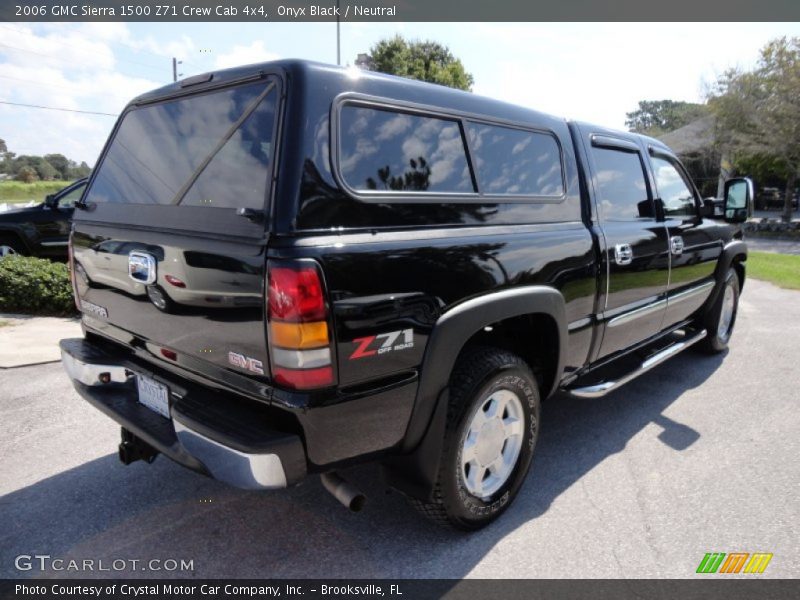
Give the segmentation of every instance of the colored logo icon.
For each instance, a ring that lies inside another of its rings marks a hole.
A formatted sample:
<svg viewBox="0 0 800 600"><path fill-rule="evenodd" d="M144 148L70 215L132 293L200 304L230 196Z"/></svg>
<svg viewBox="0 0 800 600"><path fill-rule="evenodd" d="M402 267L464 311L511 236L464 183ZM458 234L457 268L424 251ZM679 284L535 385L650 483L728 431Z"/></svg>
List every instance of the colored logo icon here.
<svg viewBox="0 0 800 600"><path fill-rule="evenodd" d="M748 574L759 574L764 572L773 556L773 553L739 553L706 553L697 568L696 572L706 574L712 573L729 574L747 573Z"/></svg>

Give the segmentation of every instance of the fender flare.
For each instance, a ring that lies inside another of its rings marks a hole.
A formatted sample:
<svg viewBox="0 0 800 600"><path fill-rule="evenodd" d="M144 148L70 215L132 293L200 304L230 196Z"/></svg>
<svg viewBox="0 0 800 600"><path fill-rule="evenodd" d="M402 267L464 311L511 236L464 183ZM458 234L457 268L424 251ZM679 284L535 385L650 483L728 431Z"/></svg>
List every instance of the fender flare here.
<svg viewBox="0 0 800 600"><path fill-rule="evenodd" d="M740 262L746 261L748 250L747 244L741 240L733 240L724 246L721 254L718 260L716 269L714 273L716 284L712 292L706 302L702 310L705 311L714 305L721 290L723 289L726 275L731 266L736 259ZM742 265L742 277L740 289L744 287L744 265Z"/></svg>
<svg viewBox="0 0 800 600"><path fill-rule="evenodd" d="M469 339L484 327L509 318L535 314L545 314L553 319L557 327L559 343L557 367L552 386L545 396L550 395L558 386L565 364L567 352L567 326L565 301L561 293L553 287L535 285L513 288L487 294L464 302L447 311L437 320L427 344L422 363L420 381L413 410L401 449L406 454L388 459L383 462L384 477L390 485L409 495L422 499L428 499L437 478L446 422L449 379L459 354Z"/></svg>

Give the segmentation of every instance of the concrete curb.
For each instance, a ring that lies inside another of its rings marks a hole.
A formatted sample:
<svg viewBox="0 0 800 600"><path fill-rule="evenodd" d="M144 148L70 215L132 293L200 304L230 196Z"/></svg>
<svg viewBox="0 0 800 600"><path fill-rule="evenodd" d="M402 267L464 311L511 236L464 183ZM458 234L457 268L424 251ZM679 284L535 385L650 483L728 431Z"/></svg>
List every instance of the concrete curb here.
<svg viewBox="0 0 800 600"><path fill-rule="evenodd" d="M0 313L0 369L6 369L50 363L60 361L59 341L64 338L73 337L80 337L82 333L79 318L40 317L27 315Z"/></svg>

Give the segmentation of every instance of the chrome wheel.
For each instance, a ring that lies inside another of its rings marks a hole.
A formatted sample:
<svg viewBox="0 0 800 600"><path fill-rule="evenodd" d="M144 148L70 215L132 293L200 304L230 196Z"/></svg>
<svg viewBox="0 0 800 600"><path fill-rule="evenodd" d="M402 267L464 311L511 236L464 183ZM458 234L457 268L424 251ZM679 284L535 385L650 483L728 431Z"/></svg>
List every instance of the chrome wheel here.
<svg viewBox="0 0 800 600"><path fill-rule="evenodd" d="M730 334L731 325L735 311L735 292L731 284L727 284L725 288L722 303L718 325L717 335L721 340L726 341Z"/></svg>
<svg viewBox="0 0 800 600"><path fill-rule="evenodd" d="M0 258L17 254L16 250L12 246L4 244L0 244Z"/></svg>
<svg viewBox="0 0 800 600"><path fill-rule="evenodd" d="M167 309L167 301L164 295L161 290L153 286L147 287L147 294L152 303L159 309L163 311Z"/></svg>
<svg viewBox="0 0 800 600"><path fill-rule="evenodd" d="M489 498L507 482L517 462L522 447L524 414L520 398L513 391L502 389L494 392L479 404L472 416L462 444L461 457L461 475L463 483L468 492L478 498L483 499Z"/></svg>

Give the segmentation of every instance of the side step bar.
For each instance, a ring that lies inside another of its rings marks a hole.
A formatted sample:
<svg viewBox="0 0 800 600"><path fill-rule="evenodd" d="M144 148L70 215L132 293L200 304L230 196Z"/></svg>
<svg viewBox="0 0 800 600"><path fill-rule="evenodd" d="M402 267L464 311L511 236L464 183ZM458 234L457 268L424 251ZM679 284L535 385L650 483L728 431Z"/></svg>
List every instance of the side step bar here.
<svg viewBox="0 0 800 600"><path fill-rule="evenodd" d="M593 385L565 390L572 395L581 398L599 398L611 392L652 369L663 362L705 338L707 334L707 330L701 330L690 338L675 343L660 351L641 363L639 367L620 378L614 381L608 381Z"/></svg>

